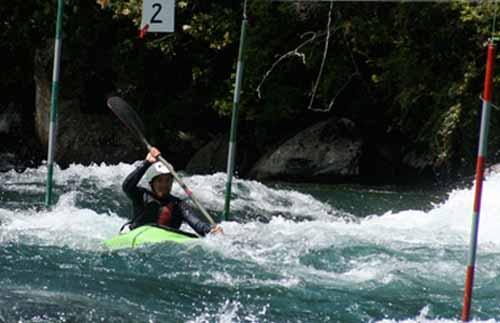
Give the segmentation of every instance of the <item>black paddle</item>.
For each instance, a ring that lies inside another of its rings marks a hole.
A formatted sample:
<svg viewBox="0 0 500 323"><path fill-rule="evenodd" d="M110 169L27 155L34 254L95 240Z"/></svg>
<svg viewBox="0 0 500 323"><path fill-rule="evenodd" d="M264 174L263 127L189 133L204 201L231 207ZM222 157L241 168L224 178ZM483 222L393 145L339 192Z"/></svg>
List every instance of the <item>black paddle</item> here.
<svg viewBox="0 0 500 323"><path fill-rule="evenodd" d="M107 101L107 105L120 120L140 139L149 151L153 148L144 136L144 126L141 120L137 114L128 103L121 98L116 96L108 99ZM215 224L214 220L197 200L191 191L182 180L175 171L172 165L165 160L162 156L158 156L157 159L164 164L188 196L205 217L211 224Z"/></svg>

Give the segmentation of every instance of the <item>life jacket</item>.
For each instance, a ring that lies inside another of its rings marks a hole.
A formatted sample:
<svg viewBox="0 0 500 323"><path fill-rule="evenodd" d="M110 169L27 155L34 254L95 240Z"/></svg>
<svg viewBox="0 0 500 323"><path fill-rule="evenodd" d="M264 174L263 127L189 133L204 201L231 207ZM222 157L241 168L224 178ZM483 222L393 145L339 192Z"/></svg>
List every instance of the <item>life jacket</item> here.
<svg viewBox="0 0 500 323"><path fill-rule="evenodd" d="M167 205L160 208L157 224L165 226L171 226L172 224L172 220L175 203L171 202L167 204Z"/></svg>
<svg viewBox="0 0 500 323"><path fill-rule="evenodd" d="M177 228L182 224L182 218L176 217L174 213L177 201L175 198L169 197L170 201L160 201L149 191L143 191L143 204L135 212L135 216L130 222L130 229L134 229L140 226L153 223L167 226Z"/></svg>

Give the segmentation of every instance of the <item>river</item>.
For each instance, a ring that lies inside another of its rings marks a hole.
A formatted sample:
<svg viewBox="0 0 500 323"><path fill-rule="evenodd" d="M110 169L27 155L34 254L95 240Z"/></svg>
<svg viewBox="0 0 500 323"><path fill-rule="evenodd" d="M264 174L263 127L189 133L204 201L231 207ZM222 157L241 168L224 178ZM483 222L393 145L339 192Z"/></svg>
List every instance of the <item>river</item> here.
<svg viewBox="0 0 500 323"><path fill-rule="evenodd" d="M45 188L46 167L28 169L22 173L11 171L0 174L0 322L429 322L458 322L460 318L471 222L473 194L471 186L460 188L433 188L371 187L356 185L307 185L280 183L267 183L238 179L234 182L231 220L222 222L225 233L183 245L169 244L152 245L132 250L108 251L101 242L115 235L130 212L130 204L121 189L121 183L134 166L125 163L117 165L72 165L65 170L55 169L55 205L50 211L42 207ZM475 284L471 315L478 322L500 322L500 174L488 176L484 188ZM216 217L223 209L226 174L218 173L211 175L189 175L184 178L200 201ZM182 189L174 185L174 194L183 197Z"/></svg>

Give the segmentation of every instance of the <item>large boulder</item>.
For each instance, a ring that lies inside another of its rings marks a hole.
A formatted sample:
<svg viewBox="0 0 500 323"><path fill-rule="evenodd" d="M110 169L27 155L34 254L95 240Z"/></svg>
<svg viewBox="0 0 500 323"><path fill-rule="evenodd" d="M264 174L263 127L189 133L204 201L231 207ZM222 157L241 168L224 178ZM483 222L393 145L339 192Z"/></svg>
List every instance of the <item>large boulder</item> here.
<svg viewBox="0 0 500 323"><path fill-rule="evenodd" d="M11 169L22 170L28 167L32 167L36 165L40 159L41 152L39 143L34 139L32 134L33 122L29 120L20 112L21 108L12 102L5 107L0 106L0 142L3 142L0 146L0 172L7 171Z"/></svg>
<svg viewBox="0 0 500 323"><path fill-rule="evenodd" d="M22 127L21 114L17 110L13 103L11 103L5 107L0 107L0 135L4 136L5 135L10 135L14 134L19 133L19 128Z"/></svg>
<svg viewBox="0 0 500 323"><path fill-rule="evenodd" d="M88 76L81 64L64 56L61 68L61 79L58 103L56 153L55 158L56 162L63 166L73 163L81 163L86 164L105 161L113 163L140 159L144 157L144 149L141 145L106 107L104 93L92 93L88 91ZM51 98L52 68L53 51L51 43L36 52L35 63L36 103L35 120L36 133L45 150L47 149L49 138L49 129ZM97 96L99 105L90 113L82 107L88 107L89 102L95 102Z"/></svg>
<svg viewBox="0 0 500 323"><path fill-rule="evenodd" d="M16 155L12 153L8 153L0 152L0 172L4 172L8 171L12 169L16 169L17 167L17 160Z"/></svg>
<svg viewBox="0 0 500 323"><path fill-rule="evenodd" d="M269 180L274 179L300 181L324 181L341 180L354 177L359 175L359 163L361 156L363 143L359 131L352 121L345 119L331 119L314 125L298 134L281 145L275 150L260 159L250 172L250 176L259 180Z"/></svg>
<svg viewBox="0 0 500 323"><path fill-rule="evenodd" d="M227 172L228 150L228 144L229 138L228 134L219 134L199 150L195 154L188 163L185 169L188 172L194 174L211 174L217 172ZM239 140L237 144L236 151L235 172L240 175L245 175L249 170L256 159L255 147L242 138L244 140Z"/></svg>

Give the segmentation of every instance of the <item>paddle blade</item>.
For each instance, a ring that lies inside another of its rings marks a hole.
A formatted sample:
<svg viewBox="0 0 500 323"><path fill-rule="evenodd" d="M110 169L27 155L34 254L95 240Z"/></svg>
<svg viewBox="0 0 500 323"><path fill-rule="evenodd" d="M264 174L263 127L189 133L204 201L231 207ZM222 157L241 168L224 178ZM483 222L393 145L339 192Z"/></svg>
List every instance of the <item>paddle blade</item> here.
<svg viewBox="0 0 500 323"><path fill-rule="evenodd" d="M144 135L144 126L141 120L137 114L133 109L126 101L119 97L115 96L111 97L107 100L107 105L120 120L137 136L148 146L149 145Z"/></svg>

